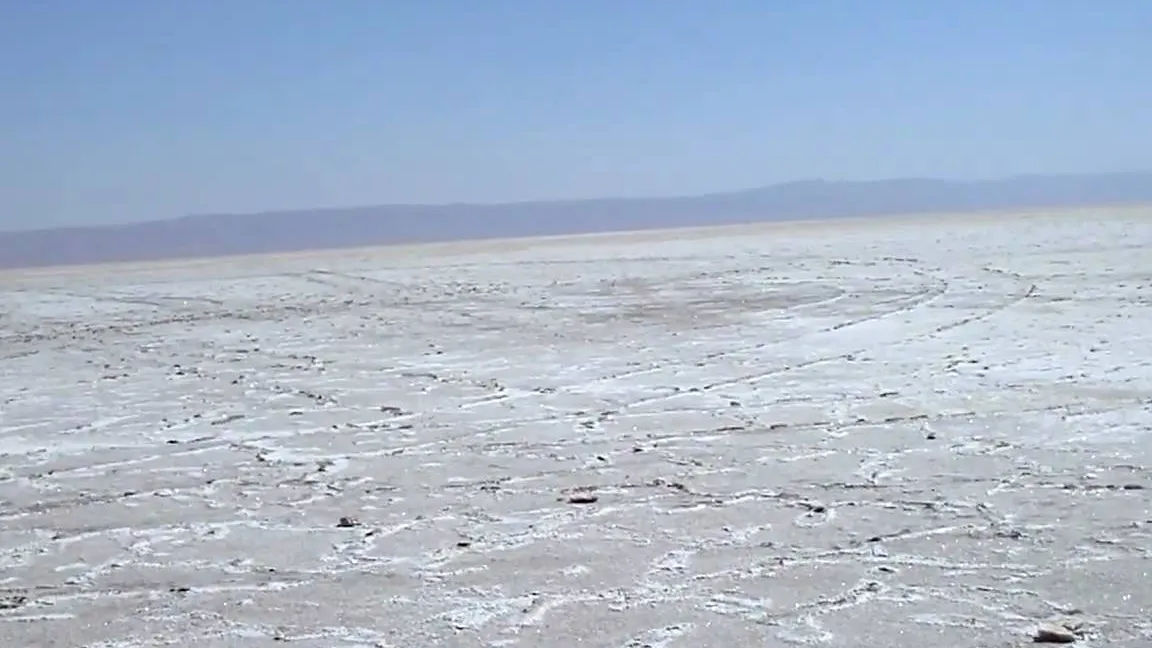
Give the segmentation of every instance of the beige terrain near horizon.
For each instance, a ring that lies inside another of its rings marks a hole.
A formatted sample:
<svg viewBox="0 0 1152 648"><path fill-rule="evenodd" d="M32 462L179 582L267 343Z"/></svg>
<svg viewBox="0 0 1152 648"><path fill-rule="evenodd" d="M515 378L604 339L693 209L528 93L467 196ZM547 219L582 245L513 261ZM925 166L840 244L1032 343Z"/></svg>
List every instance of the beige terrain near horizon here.
<svg viewBox="0 0 1152 648"><path fill-rule="evenodd" d="M189 272L218 271L222 268L237 268L249 273L251 264L305 262L317 258L323 262L378 261L385 256L390 262L415 256L421 260L463 253L501 253L575 244L595 244L656 243L723 236L810 234L826 231L847 231L884 225L941 224L959 219L968 224L1011 221L1096 218L1103 211L1111 218L1131 217L1138 219L1152 212L1152 205L1136 204L1122 204L1093 207L1073 207L926 213L865 217L823 218L753 222L714 226L688 226L671 228L547 236L446 241L308 250L292 252L177 258L159 261L127 261L96 264L78 264L10 269L0 269L0 285L5 281L16 281L24 285L32 279L51 279L96 273L102 277L124 273Z"/></svg>
<svg viewBox="0 0 1152 648"><path fill-rule="evenodd" d="M1152 475L1152 207L1107 208L757 225L3 272L0 290L0 645L17 647L294 646L302 648L408 646L514 647L905 646L1029 646L1040 628L1075 645L1144 647L1152 643Z"/></svg>

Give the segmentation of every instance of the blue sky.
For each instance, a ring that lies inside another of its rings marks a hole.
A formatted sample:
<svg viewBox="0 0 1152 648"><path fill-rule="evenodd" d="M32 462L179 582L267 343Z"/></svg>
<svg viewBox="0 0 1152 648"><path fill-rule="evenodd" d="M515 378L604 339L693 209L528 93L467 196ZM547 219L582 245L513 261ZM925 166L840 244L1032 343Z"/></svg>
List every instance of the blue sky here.
<svg viewBox="0 0 1152 648"><path fill-rule="evenodd" d="M0 0L0 229L168 218L189 214L403 202L505 201L548 198L679 194L748 187L803 178L984 177L1019 173L1152 169L1152 2L1137 0L934 0L717 0L583 0L574 3L533 0L198 0Z"/></svg>

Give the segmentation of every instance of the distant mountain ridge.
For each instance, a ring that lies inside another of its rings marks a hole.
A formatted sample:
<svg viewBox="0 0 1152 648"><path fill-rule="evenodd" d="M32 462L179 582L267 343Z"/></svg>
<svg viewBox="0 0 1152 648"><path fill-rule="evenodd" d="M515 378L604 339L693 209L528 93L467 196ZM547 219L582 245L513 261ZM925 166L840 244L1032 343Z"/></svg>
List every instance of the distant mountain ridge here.
<svg viewBox="0 0 1152 648"><path fill-rule="evenodd" d="M681 197L544 201L497 204L391 205L351 208L310 209L235 215L199 215L140 223L0 232L0 268L11 268L283 252L422 242L589 233L657 228L814 219L1021 208L1072 207L1130 203L1152 203L1152 172L1018 176L994 180L960 181L915 178L874 181L797 181L748 190Z"/></svg>

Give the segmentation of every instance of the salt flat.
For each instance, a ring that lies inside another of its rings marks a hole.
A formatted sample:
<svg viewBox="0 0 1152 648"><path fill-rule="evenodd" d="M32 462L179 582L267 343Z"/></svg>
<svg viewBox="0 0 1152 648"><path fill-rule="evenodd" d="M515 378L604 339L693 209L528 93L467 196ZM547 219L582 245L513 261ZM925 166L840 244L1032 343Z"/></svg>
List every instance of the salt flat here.
<svg viewBox="0 0 1152 648"><path fill-rule="evenodd" d="M1152 642L1152 475L1152 208L819 223L418 247L16 273L0 275L0 645L116 647L590 646L606 648L815 645L819 646L1027 646L1040 623L1066 623L1080 646L1143 646Z"/></svg>

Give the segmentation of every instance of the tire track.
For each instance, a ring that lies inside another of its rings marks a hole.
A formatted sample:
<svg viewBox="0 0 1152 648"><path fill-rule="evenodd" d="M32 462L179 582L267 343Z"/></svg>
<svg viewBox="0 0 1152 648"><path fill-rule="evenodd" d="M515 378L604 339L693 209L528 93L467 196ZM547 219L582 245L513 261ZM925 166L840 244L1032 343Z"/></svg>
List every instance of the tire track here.
<svg viewBox="0 0 1152 648"><path fill-rule="evenodd" d="M880 346L889 346L927 339L946 332L987 319L1028 298L1037 289L1033 283L1020 294L1009 295L1007 299L971 316L963 317L920 334L876 342L874 338L871 345L852 348L842 353L823 355L808 360L699 385L668 394L661 394L634 400L617 406L621 410L707 392L738 384L754 384L769 378L827 363L851 360L857 356L874 351ZM939 291L897 309L835 326L809 335L799 336L789 342L794 344L805 339L810 345L815 337L836 333L841 337L851 332L852 328L908 313L927 306L947 296L951 283L941 278ZM916 263L915 259L892 259L908 263ZM920 272L927 274L926 270L915 268ZM1012 276L1007 273L998 273L1002 276Z"/></svg>

